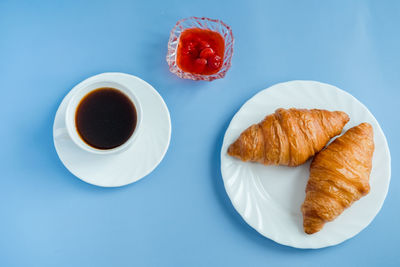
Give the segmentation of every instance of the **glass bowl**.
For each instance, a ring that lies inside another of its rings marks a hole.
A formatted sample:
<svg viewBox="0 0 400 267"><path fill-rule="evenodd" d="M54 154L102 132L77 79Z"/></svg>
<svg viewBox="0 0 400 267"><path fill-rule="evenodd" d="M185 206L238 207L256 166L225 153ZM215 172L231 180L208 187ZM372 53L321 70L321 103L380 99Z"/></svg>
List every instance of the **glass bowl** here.
<svg viewBox="0 0 400 267"><path fill-rule="evenodd" d="M231 61L233 53L233 49L234 39L232 31L230 27L220 20L206 18L204 17L191 17L179 20L171 32L168 44L168 50L166 58L170 71L178 76L178 77L186 79L210 81L224 77L231 66ZM177 49L181 33L185 30L191 28L208 29L219 33L225 39L225 48L223 61L221 69L216 73L209 75L194 74L186 72L180 69L176 61Z"/></svg>

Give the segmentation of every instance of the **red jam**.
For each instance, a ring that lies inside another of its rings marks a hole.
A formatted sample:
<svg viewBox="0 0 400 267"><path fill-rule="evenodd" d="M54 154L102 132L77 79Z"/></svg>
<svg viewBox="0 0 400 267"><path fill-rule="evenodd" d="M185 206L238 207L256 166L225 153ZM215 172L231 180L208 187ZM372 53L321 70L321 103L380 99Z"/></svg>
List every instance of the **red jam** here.
<svg viewBox="0 0 400 267"><path fill-rule="evenodd" d="M177 51L177 65L182 70L193 74L210 75L216 73L221 69L223 61L225 48L225 42L223 37L219 33L210 30L195 28L187 29L181 33Z"/></svg>

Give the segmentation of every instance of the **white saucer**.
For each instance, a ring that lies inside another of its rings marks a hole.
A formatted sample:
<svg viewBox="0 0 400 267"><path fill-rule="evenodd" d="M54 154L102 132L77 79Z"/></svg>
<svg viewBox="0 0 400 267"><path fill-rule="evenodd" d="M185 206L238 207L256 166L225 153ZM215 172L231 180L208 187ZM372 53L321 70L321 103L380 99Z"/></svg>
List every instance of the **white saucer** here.
<svg viewBox="0 0 400 267"><path fill-rule="evenodd" d="M261 91L245 103L233 118L225 134L221 154L221 169L226 191L235 208L247 223L263 235L281 244L299 248L320 248L338 244L356 235L372 221L381 208L387 194L390 180L390 154L386 139L382 130L377 121L367 108L355 98L346 92L334 86L313 81L293 81L275 85L267 89ZM332 222L327 223L320 232L310 235L305 234L303 230L303 219L300 207L304 200L306 184L308 180L310 160L306 163L297 167L273 166L266 166L255 163L243 162L227 155L227 148L247 127L262 120L267 114L271 114L279 107L314 108L344 111L349 115L350 120L345 126L343 132L363 122L368 122L373 126L374 134L375 150L373 156L373 165L370 177L371 188L369 194L356 202Z"/></svg>
<svg viewBox="0 0 400 267"><path fill-rule="evenodd" d="M67 95L63 100L58 109L55 118L53 129L54 144L57 152L60 159L68 170L77 177L86 182L94 185L106 187L114 187L123 186L134 182L144 177L148 174L153 171L163 158L169 146L171 133L171 124L169 111L163 99L151 85L135 76L122 73L103 73L89 78L84 81L95 80L100 78L114 81L124 85L134 91L142 106L143 114L143 118L139 134L135 143L126 150L118 154L106 155L96 155L83 150L73 143L65 129L65 114L67 103L74 91L75 86Z"/></svg>

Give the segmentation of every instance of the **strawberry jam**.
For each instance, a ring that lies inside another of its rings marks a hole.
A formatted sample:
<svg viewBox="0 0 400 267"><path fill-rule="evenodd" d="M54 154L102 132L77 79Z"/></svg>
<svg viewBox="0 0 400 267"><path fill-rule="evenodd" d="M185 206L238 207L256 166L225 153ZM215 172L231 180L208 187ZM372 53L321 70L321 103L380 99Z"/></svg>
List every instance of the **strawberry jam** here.
<svg viewBox="0 0 400 267"><path fill-rule="evenodd" d="M217 32L209 30L196 28L190 28L192 29L187 29L181 33L177 50L177 64L181 70L194 74L209 75L216 73L221 69L224 57L225 43L224 38Z"/></svg>

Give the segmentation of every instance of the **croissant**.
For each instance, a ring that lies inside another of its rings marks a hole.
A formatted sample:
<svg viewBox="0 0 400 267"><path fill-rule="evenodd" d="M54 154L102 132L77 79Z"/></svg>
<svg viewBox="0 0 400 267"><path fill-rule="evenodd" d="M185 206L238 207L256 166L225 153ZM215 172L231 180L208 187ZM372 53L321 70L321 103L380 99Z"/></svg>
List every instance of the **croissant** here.
<svg viewBox="0 0 400 267"><path fill-rule="evenodd" d="M283 109L281 108L276 110L274 114L266 116L264 120L257 124L251 126L241 133L239 137L228 149L228 154L243 161L249 161L258 162L267 165L280 165L297 166L303 164L309 158L322 149L329 141L333 137L340 134L345 124L350 120L346 113L339 111L330 112L326 110L310 109Z"/></svg>
<svg viewBox="0 0 400 267"><path fill-rule="evenodd" d="M370 189L369 182L369 178L372 166L372 158L374 149L373 134L373 130L371 125L367 123L363 123L350 129L343 135L335 140L325 149L317 154L312 161L310 168L310 175L306 189L306 196L303 204L301 208L303 215L303 225L304 231L308 234L312 234L321 230L325 223L333 220L356 201L367 194Z"/></svg>

